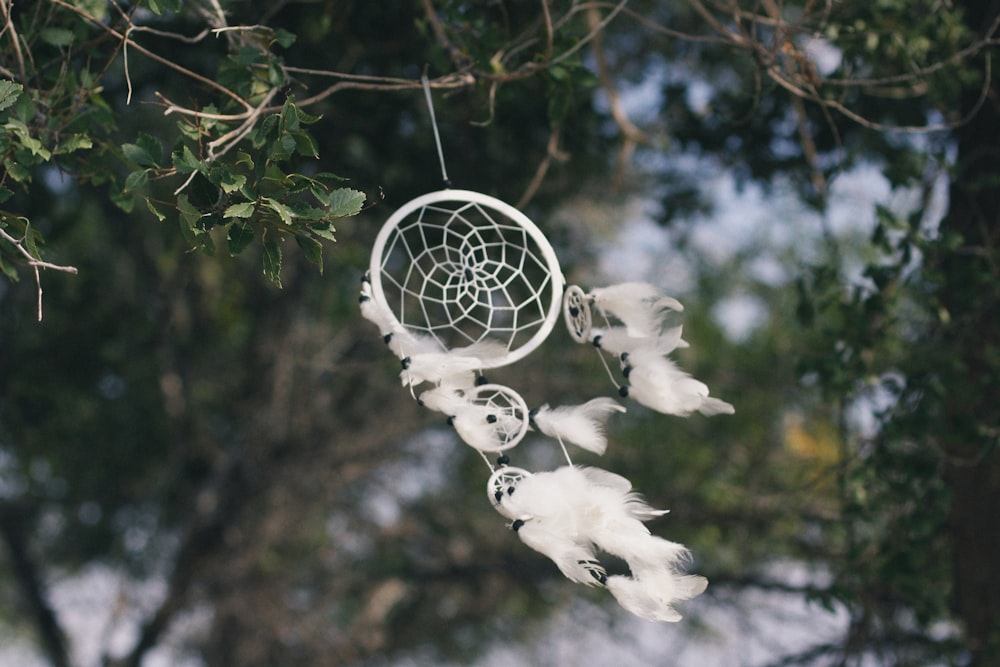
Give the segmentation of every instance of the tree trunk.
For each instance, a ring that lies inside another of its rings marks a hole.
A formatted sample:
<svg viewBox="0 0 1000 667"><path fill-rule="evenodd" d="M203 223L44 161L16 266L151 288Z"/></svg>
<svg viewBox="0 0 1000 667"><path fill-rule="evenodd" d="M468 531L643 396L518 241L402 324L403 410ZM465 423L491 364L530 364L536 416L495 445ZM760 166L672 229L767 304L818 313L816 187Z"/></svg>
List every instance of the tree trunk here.
<svg viewBox="0 0 1000 667"><path fill-rule="evenodd" d="M968 69L981 75L963 94L961 114L965 116L981 105L973 120L957 130L958 162L950 190L950 207L942 226L942 233L962 236L960 248L940 258L938 266L941 272L940 304L946 314L941 330L943 406L941 433L948 439L942 442L948 461L945 476L953 494L949 517L954 553L953 593L975 666L993 664L1000 654L1000 578L995 570L1000 562L1000 452L998 448L1000 421L1000 254L997 249L1000 232L1000 83L982 57ZM998 15L999 3L987 0L966 4L966 21L971 29L983 35ZM985 76L992 76L985 99L982 86Z"/></svg>

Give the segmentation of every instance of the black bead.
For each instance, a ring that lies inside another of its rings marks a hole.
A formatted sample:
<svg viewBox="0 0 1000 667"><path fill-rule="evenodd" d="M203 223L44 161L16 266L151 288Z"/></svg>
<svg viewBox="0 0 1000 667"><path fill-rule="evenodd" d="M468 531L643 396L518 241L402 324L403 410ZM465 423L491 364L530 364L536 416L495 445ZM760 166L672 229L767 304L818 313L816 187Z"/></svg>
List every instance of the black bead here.
<svg viewBox="0 0 1000 667"><path fill-rule="evenodd" d="M618 392L621 397L628 397L629 393L629 387L624 385L619 388Z"/></svg>
<svg viewBox="0 0 1000 667"><path fill-rule="evenodd" d="M516 532L523 526L525 522L523 520L517 519L511 525L512 530Z"/></svg>
<svg viewBox="0 0 1000 667"><path fill-rule="evenodd" d="M489 414L491 415L487 415L486 419L487 423L492 424L496 423L498 420L497 416L493 414Z"/></svg>
<svg viewBox="0 0 1000 667"><path fill-rule="evenodd" d="M503 454L496 459L496 463L500 466L504 466L508 465L510 461L510 456Z"/></svg>
<svg viewBox="0 0 1000 667"><path fill-rule="evenodd" d="M406 357L401 359L401 365L404 370L408 369L410 367L411 363L411 359L410 357Z"/></svg>

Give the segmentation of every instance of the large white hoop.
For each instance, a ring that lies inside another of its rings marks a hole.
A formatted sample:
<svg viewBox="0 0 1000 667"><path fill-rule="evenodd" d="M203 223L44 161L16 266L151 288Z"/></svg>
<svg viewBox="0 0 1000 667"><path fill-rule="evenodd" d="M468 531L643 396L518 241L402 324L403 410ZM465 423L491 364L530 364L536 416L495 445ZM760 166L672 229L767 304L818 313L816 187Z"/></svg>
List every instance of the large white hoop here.
<svg viewBox="0 0 1000 667"><path fill-rule="evenodd" d="M565 283L554 250L537 226L519 210L494 197L467 190L441 190L415 198L393 213L382 227L373 246L369 275L373 298L386 305L397 322L408 329L434 336L449 350L489 338L502 342L509 353L483 360L483 368L499 367L520 360L540 345L551 332L559 315Z"/></svg>

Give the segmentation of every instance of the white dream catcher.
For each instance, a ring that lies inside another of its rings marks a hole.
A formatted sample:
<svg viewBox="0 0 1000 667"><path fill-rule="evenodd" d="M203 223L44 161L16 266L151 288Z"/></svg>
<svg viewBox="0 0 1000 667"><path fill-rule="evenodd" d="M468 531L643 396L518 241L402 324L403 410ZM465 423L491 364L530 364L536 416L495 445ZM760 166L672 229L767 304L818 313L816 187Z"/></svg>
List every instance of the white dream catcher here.
<svg viewBox="0 0 1000 667"><path fill-rule="evenodd" d="M660 412L683 416L698 412L707 415L732 412L732 405L708 395L707 387L678 368L668 355L675 349L686 346L679 327L663 330L666 313L683 309L680 304L646 283L628 283L589 291L565 284L556 254L540 229L522 212L500 200L478 192L446 188L408 201L386 220L375 241L360 297L361 314L377 327L389 349L401 360L400 381L425 408L442 413L461 440L481 454L490 471L486 495L524 544L550 558L571 582L606 588L626 610L652 621L680 621L675 604L704 592L708 580L680 572L688 553L684 546L651 534L645 523L667 512L649 507L624 477L598 468L573 465L567 444L601 455L608 445L604 427L611 414L626 410L615 398L598 397L579 405L530 408L513 388L487 382L481 372L521 361L548 338L561 314L573 340L594 346L619 394ZM531 472L511 465L507 451L520 444L531 427L559 443L567 464L551 471ZM630 573L609 575L600 562L603 553L627 562ZM434 117L429 86L423 81L445 184L449 184ZM624 381L617 382L605 356L616 358ZM602 318L603 327L594 327L594 315Z"/></svg>

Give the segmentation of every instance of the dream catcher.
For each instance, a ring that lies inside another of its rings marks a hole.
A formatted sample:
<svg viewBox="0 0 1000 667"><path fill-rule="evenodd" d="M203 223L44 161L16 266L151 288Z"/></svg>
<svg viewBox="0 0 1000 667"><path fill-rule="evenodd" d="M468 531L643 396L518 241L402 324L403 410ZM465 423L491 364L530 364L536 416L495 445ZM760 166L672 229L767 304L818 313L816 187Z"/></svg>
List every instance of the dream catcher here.
<svg viewBox="0 0 1000 667"><path fill-rule="evenodd" d="M521 361L546 340L561 315L573 341L593 346L619 396L671 415L732 413L732 405L709 395L708 387L681 370L668 355L686 345L680 327L663 329L668 312L682 310L681 304L647 283L628 283L589 290L565 284L556 254L540 229L518 209L484 193L446 188L409 201L389 217L377 236L359 298L362 315L377 327L386 345L400 360L400 381L422 406L443 414L460 439L479 453L488 467L487 498L525 545L550 558L567 578L577 583L606 588L626 610L652 621L678 621L676 603L699 595L708 585L703 577L681 573L680 566L689 555L684 546L651 534L645 522L667 513L648 506L625 477L598 468L573 465L569 449L576 447L601 455L607 447L606 424L611 415L626 409L615 397L598 397L579 405L529 408L514 388L488 382L482 372ZM557 442L567 463L553 471L533 472L511 465L508 451L520 444L531 428ZM628 564L628 575L608 574L600 560L601 553L613 556ZM430 89L423 81L445 184L449 184L433 111Z"/></svg>

